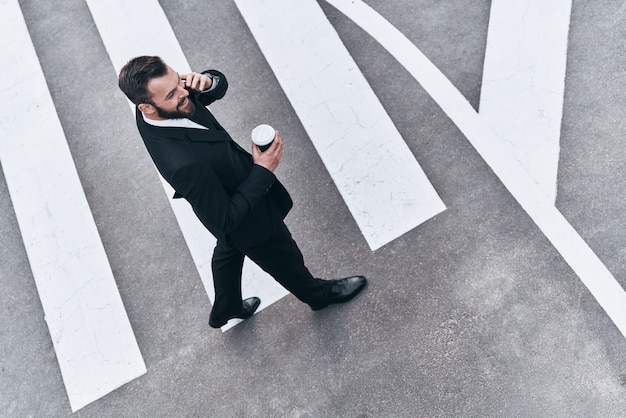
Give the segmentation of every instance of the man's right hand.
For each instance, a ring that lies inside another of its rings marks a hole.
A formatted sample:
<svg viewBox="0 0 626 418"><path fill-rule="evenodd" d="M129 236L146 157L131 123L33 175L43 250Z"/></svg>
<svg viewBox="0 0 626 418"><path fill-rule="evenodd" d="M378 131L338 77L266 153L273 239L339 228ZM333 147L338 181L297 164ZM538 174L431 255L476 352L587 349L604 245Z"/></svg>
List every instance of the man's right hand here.
<svg viewBox="0 0 626 418"><path fill-rule="evenodd" d="M275 137L271 145L265 152L261 152L257 147L256 144L252 143L252 155L254 163L263 167L272 172L274 172L278 165L282 156L283 151L283 147L282 140L277 130L275 136Z"/></svg>

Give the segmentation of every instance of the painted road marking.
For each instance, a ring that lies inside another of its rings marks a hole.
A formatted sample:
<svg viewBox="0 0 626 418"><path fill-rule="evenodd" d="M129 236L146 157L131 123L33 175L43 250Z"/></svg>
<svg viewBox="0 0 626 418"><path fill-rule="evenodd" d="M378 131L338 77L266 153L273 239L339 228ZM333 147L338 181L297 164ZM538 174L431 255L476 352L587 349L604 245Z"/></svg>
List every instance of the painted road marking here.
<svg viewBox="0 0 626 418"><path fill-rule="evenodd" d="M445 206L332 26L315 0L234 0L269 64L286 94L371 249L375 250L395 239L444 210Z"/></svg>
<svg viewBox="0 0 626 418"><path fill-rule="evenodd" d="M0 97L5 107L1 113L0 158L23 239L72 410L77 410L146 372L145 365L130 324L80 182L59 120L17 0L1 0L0 5L0 63L5 76L0 78Z"/></svg>
<svg viewBox="0 0 626 418"><path fill-rule="evenodd" d="M122 0L99 1L95 0L86 1L117 74L129 59L142 55L159 55L175 70L181 72L190 72L190 67L163 10L156 0L148 0L129 2ZM162 183L211 303L214 303L214 294L211 259L216 240L198 220L188 203L182 199L172 200L173 191L167 182L161 178ZM244 297L257 296L261 298L262 303L257 312L270 305L289 293L270 276L246 258L243 271L242 288ZM221 329L225 331L242 321L232 320ZM134 105L130 104L134 118Z"/></svg>
<svg viewBox="0 0 626 418"><path fill-rule="evenodd" d="M476 112L462 95L428 58L400 32L374 10L361 1L355 0L326 0L367 32L392 54L415 78L459 128L512 194L571 267L615 324L622 334L626 337L626 293L602 262L552 203L543 198L537 198L540 189L536 181L529 176L525 168L516 156L515 149L511 143L502 140L497 134Z"/></svg>
<svg viewBox="0 0 626 418"><path fill-rule="evenodd" d="M540 191L549 203L555 204L562 114L564 97L567 47L571 7L571 0L493 0L491 8L481 91L479 117L494 130L500 140L511 142L516 156L531 178L535 180Z"/></svg>

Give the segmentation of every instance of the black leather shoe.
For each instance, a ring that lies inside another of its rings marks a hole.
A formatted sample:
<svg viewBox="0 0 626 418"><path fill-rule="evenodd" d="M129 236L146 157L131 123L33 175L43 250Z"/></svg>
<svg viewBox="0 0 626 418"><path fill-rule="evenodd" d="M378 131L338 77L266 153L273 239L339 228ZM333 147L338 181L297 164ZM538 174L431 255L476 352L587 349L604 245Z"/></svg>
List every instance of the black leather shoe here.
<svg viewBox="0 0 626 418"><path fill-rule="evenodd" d="M240 312L234 315L230 316L226 318L216 318L212 316L209 319L209 325L213 328L220 328L223 326L231 319L237 318L238 319L247 319L252 316L259 306L261 301L258 297L253 297L243 300L242 305Z"/></svg>
<svg viewBox="0 0 626 418"><path fill-rule="evenodd" d="M354 276L330 281L331 289L326 300L318 305L310 305L311 309L315 311L325 308L331 304L343 303L348 301L355 297L366 285L368 280L363 276Z"/></svg>

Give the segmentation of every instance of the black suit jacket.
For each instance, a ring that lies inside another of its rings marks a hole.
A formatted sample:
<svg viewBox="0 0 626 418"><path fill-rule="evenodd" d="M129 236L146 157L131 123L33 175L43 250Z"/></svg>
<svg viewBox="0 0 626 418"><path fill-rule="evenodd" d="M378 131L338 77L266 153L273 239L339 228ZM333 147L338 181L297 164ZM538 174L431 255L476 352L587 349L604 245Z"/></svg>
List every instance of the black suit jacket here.
<svg viewBox="0 0 626 418"><path fill-rule="evenodd" d="M225 76L217 70L207 70L211 74L220 77L215 89L208 92L190 91L190 98L196 103L196 113L190 119L210 128L208 130L174 127L159 127L146 123L140 111L136 110L137 125L146 147L161 175L176 191L175 197L183 197L190 203L195 213L206 228L219 240L224 240L241 248L260 245L270 237L292 207L292 201L287 191L271 171L253 163L251 154L241 148L219 124L205 106L223 97L228 87Z"/></svg>

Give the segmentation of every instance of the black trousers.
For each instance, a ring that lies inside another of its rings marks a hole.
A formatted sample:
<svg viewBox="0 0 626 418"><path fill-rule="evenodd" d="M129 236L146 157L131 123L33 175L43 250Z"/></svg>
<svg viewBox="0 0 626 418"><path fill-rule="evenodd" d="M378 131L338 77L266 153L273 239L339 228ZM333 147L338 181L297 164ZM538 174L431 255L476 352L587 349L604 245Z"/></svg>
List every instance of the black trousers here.
<svg viewBox="0 0 626 418"><path fill-rule="evenodd" d="M223 318L238 313L241 308L242 297L241 286L241 279L244 257L247 256L261 268L301 301L308 304L318 304L325 299L330 289L326 281L314 278L304 264L303 256L286 225L282 223L271 239L260 246L245 248L238 248L231 244L219 240L215 248L212 260L212 268L215 293L215 301L211 313L212 317Z"/></svg>

